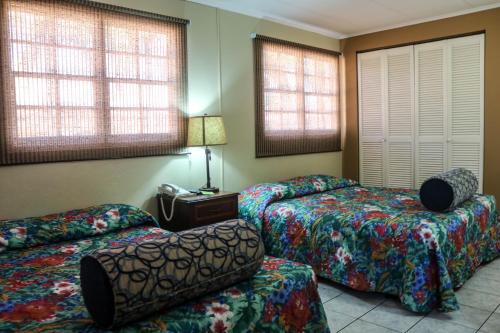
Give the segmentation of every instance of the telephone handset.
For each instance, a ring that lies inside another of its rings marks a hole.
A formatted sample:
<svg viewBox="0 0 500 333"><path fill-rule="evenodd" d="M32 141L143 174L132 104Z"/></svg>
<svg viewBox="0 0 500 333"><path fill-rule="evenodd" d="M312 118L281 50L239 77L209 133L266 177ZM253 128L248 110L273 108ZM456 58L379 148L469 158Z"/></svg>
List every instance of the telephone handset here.
<svg viewBox="0 0 500 333"><path fill-rule="evenodd" d="M162 212L164 217L167 222L171 221L174 215L175 200L179 197L193 196L197 194L188 191L176 185L172 184L163 184L157 188L160 194L165 194L171 196L173 196L171 204L170 214L171 215L167 216L164 206L163 197L160 197L160 201Z"/></svg>

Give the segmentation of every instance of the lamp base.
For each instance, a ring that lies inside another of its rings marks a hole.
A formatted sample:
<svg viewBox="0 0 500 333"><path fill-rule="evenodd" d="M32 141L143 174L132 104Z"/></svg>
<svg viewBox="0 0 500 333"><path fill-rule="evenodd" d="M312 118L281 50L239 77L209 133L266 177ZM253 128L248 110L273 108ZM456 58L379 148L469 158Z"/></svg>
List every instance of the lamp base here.
<svg viewBox="0 0 500 333"><path fill-rule="evenodd" d="M200 191L207 192L217 193L219 192L219 188L215 187L203 187L199 188Z"/></svg>

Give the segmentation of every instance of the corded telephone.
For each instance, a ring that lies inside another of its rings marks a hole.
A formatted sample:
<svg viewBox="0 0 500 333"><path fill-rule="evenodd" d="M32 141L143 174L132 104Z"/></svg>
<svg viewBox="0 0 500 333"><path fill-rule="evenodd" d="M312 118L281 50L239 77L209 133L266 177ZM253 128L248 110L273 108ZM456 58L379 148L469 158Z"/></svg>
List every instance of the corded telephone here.
<svg viewBox="0 0 500 333"><path fill-rule="evenodd" d="M178 196L190 194L192 193L176 185L172 184L163 184L157 188L160 194L166 194L172 196Z"/></svg>
<svg viewBox="0 0 500 333"><path fill-rule="evenodd" d="M173 184L163 184L157 188L160 194L165 194L173 197L171 203L170 215L168 216L166 214L162 197L160 197L161 208L164 217L167 222L172 220L174 213L175 202L178 197L182 197L198 195L195 193L193 193L178 186Z"/></svg>

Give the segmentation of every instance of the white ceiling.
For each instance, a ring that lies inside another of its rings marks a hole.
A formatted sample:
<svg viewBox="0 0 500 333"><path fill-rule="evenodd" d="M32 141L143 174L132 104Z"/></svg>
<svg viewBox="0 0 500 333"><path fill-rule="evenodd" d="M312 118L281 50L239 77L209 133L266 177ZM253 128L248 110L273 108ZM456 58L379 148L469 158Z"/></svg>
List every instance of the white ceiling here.
<svg viewBox="0 0 500 333"><path fill-rule="evenodd" d="M235 12L282 23L337 38L342 38L438 19L492 8L500 7L500 0L187 0L189 1L207 5Z"/></svg>

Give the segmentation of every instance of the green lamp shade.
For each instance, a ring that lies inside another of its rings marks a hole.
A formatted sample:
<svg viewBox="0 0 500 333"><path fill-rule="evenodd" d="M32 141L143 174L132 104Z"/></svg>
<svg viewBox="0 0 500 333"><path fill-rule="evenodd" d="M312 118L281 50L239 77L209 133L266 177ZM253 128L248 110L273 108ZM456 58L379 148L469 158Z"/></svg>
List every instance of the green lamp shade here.
<svg viewBox="0 0 500 333"><path fill-rule="evenodd" d="M191 147L202 146L222 145L227 144L226 135L222 116L198 116L189 118L187 146Z"/></svg>

